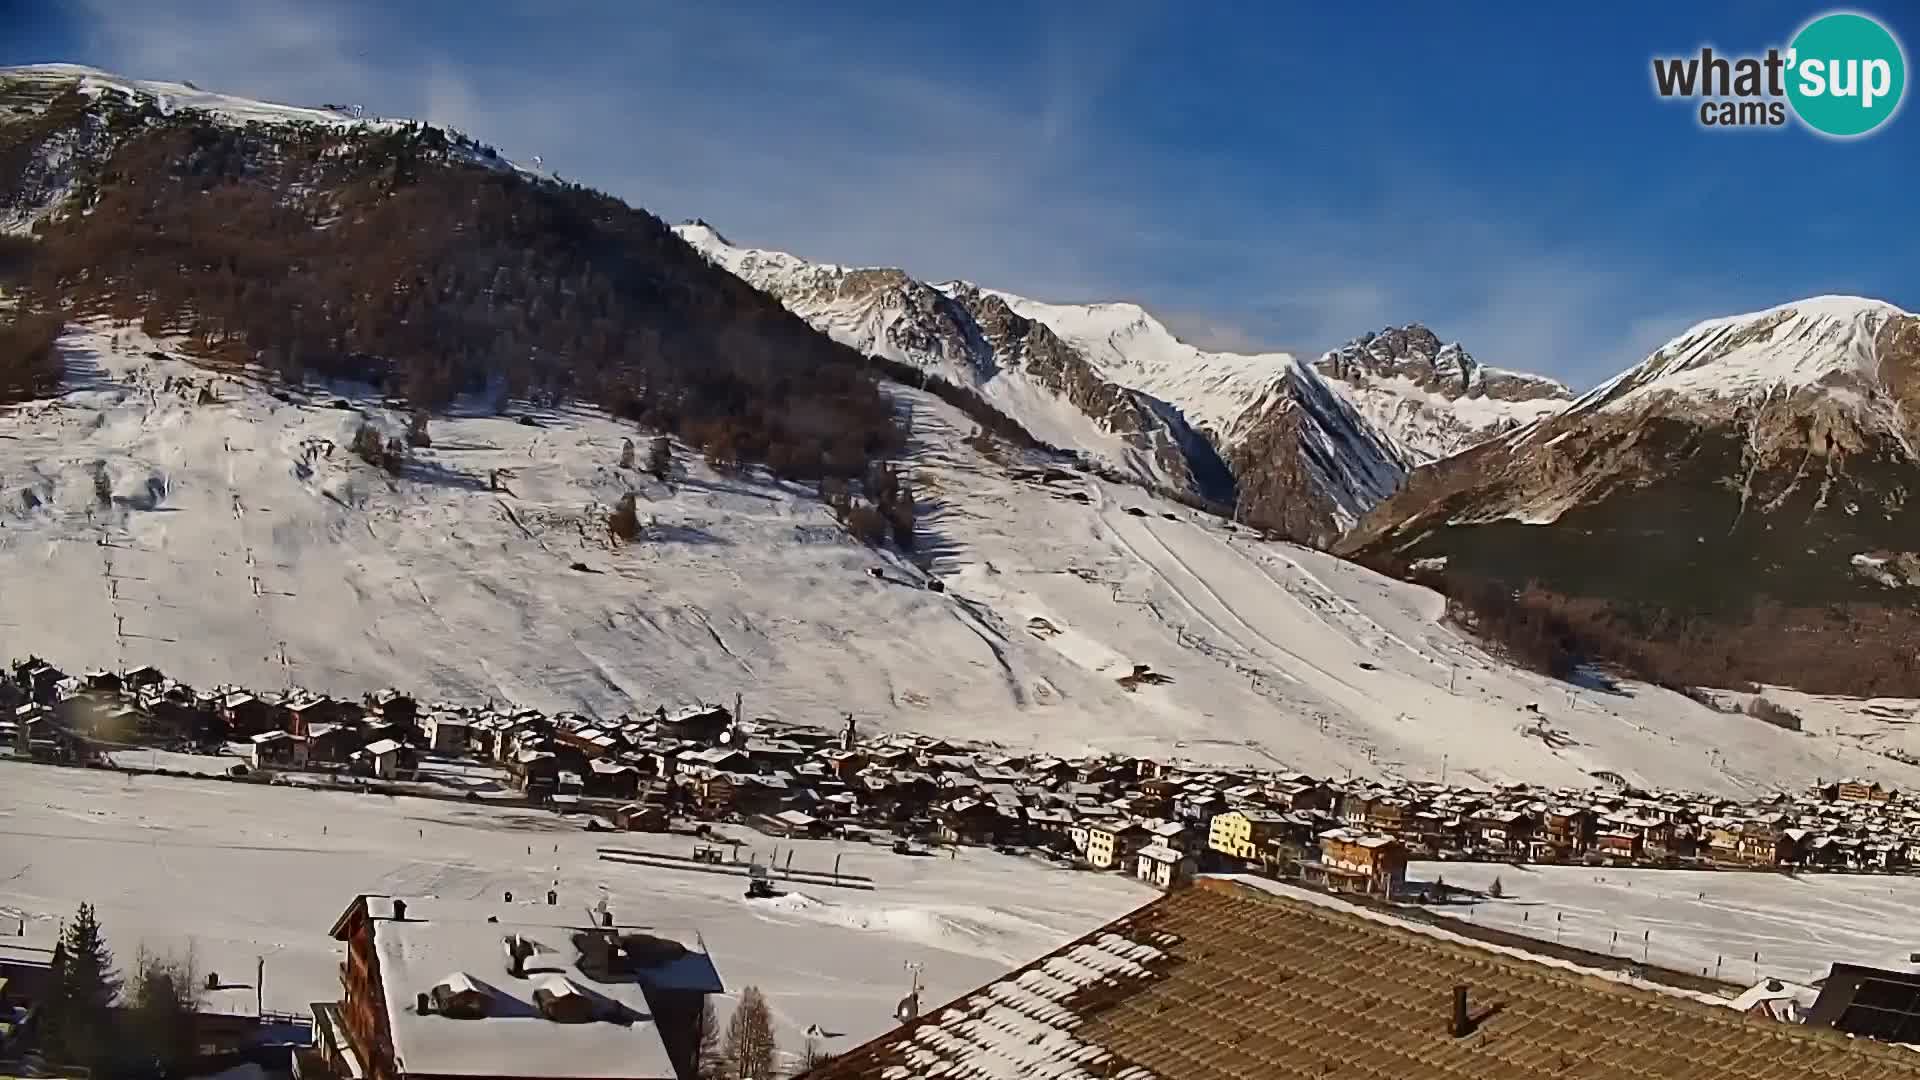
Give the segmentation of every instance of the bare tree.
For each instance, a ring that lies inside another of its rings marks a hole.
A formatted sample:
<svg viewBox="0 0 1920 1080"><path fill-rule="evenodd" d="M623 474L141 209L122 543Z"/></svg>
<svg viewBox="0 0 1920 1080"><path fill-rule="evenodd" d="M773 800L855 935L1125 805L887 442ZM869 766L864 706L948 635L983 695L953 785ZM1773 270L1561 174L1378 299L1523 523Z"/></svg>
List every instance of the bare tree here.
<svg viewBox="0 0 1920 1080"><path fill-rule="evenodd" d="M140 1065L153 1065L168 1071L191 1060L197 1053L196 1017L203 989L195 952L190 948L183 956L155 954L142 947L138 952L130 988L131 999L124 1015L124 1042Z"/></svg>
<svg viewBox="0 0 1920 1080"><path fill-rule="evenodd" d="M816 1039L810 1036L804 1042L799 1059L799 1070L803 1074L826 1064L832 1060L832 1055L826 1051Z"/></svg>
<svg viewBox="0 0 1920 1080"><path fill-rule="evenodd" d="M725 1074L725 1065L721 1052L721 1035L713 999L709 996L703 999L696 1064L697 1075L708 1080L720 1080Z"/></svg>
<svg viewBox="0 0 1920 1080"><path fill-rule="evenodd" d="M749 986L744 990L728 1024L722 1056L732 1080L772 1080L776 1045L770 1009L757 986Z"/></svg>

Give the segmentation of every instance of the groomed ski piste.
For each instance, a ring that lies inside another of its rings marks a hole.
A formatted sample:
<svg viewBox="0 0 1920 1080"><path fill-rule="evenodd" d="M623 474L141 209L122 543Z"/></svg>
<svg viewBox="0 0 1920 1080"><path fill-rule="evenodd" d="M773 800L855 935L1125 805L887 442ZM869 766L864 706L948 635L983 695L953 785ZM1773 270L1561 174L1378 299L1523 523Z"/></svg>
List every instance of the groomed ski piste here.
<svg viewBox="0 0 1920 1080"><path fill-rule="evenodd" d="M71 375L62 396L0 411L0 654L39 654L68 669L151 663L195 685L299 686L344 696L393 685L422 697L609 714L742 696L748 715L834 726L850 712L866 730L912 731L1055 753L1099 751L1292 768L1323 776L1394 775L1462 783L1594 786L1608 772L1636 785L1752 795L1854 773L1909 787L1920 772L1875 750L1903 749L1908 727L1896 712L1798 734L1633 683L1566 684L1504 664L1446 624L1439 595L1067 468L1043 480L1039 461L975 449L967 418L928 394L890 387L912 428L911 475L922 506L917 549L911 556L852 543L807 486L779 483L754 470L722 476L681 446L668 482L619 465L627 438L644 465L649 434L586 409L461 412L432 418L431 439L395 477L354 457L348 446L361 423L401 435L406 413L345 387L271 388L243 372L211 373L131 328L96 325L73 330L60 343ZM637 493L642 536L613 544L604 519L625 492ZM1118 680L1142 664L1169 681L1127 689Z"/></svg>

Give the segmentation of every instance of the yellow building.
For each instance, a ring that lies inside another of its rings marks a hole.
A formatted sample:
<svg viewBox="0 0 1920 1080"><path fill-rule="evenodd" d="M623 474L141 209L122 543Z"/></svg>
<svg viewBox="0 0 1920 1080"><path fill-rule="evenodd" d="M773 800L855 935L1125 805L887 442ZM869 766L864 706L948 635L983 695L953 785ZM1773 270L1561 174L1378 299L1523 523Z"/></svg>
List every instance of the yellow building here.
<svg viewBox="0 0 1920 1080"><path fill-rule="evenodd" d="M1254 810L1232 810L1214 816L1209 825L1208 846L1214 851L1248 862L1259 861L1270 840L1279 834L1285 821L1280 815Z"/></svg>

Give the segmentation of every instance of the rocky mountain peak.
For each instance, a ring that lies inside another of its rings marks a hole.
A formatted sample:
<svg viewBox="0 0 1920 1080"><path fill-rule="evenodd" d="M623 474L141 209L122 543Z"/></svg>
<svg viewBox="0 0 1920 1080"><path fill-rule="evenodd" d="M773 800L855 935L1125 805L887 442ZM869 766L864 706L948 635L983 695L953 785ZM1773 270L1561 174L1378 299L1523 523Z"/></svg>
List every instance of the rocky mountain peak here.
<svg viewBox="0 0 1920 1080"><path fill-rule="evenodd" d="M1324 374L1349 382L1404 378L1423 389L1455 399L1473 393L1480 386L1480 366L1459 343L1443 343L1431 329L1416 323L1364 334L1348 343L1323 355L1315 366Z"/></svg>

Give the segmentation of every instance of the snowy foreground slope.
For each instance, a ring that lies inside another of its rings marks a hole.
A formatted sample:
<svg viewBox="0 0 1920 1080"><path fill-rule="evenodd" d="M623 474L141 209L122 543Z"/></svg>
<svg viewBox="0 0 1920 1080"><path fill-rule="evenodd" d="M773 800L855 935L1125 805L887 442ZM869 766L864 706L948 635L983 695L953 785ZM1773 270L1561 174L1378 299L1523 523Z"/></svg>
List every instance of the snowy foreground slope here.
<svg viewBox="0 0 1920 1080"><path fill-rule="evenodd" d="M897 390L914 426L913 479L923 504L919 550L948 591L928 592L921 568L851 543L810 493L753 475L717 476L685 454L670 485L618 467L622 439L645 434L590 413L546 416L534 427L496 416L434 419L433 443L394 479L346 451L362 411L390 431L401 425L373 401L336 409L331 393L280 401L261 388L148 355L154 345L130 330L69 335L70 391L0 416L0 654L39 653L68 668L149 662L195 684L301 685L342 695L393 684L426 696L608 713L744 695L748 713L830 725L851 711L863 724L1065 752L1090 749L1292 766L1323 775L1386 774L1586 786L1603 770L1642 784L1754 793L1854 772L1912 785L1920 771L1858 748L1871 739L1792 733L1643 686L1582 691L1500 664L1442 624L1439 596L1298 547L1270 543L1134 489L1067 472L1049 482L985 457L964 440L972 425L933 397ZM638 491L644 540L615 549L602 527L607 509L627 490ZM1129 692L1116 681L1138 664L1172 679Z"/></svg>
<svg viewBox="0 0 1920 1080"><path fill-rule="evenodd" d="M1480 924L1589 950L1647 960L1655 965L1712 976L1736 983L1772 976L1806 983L1826 976L1832 963L1847 962L1904 970L1911 967L1911 914L1920 897L1920 879L1874 875L1738 873L1422 862L1410 868L1409 878L1485 891L1497 877L1504 897L1447 913Z"/></svg>
<svg viewBox="0 0 1920 1080"><path fill-rule="evenodd" d="M907 990L909 962L919 963L925 1004L944 1002L1145 902L1155 893L1135 880L1055 869L1033 860L968 850L959 858L904 858L865 844L775 841L744 831L740 859L793 850L793 868L855 873L875 879L872 892L805 886L773 900L746 902L743 878L599 861L594 850L609 838L547 813L207 781L141 778L0 761L0 917L11 935L16 915L26 919L28 941L47 941L81 901L94 903L115 955L127 965L142 944L159 953L193 949L201 971L251 985L257 956L265 959L265 1008L300 1013L341 994L331 924L358 892L479 901L540 897L552 886L560 893L559 918L576 918L604 895L619 921L702 937L729 991L720 1014L746 985L759 985L776 1013L784 1049L797 1052L809 1024L831 1034L825 1048L840 1051L894 1026L890 1011ZM684 838L621 833L618 844L686 856Z"/></svg>

